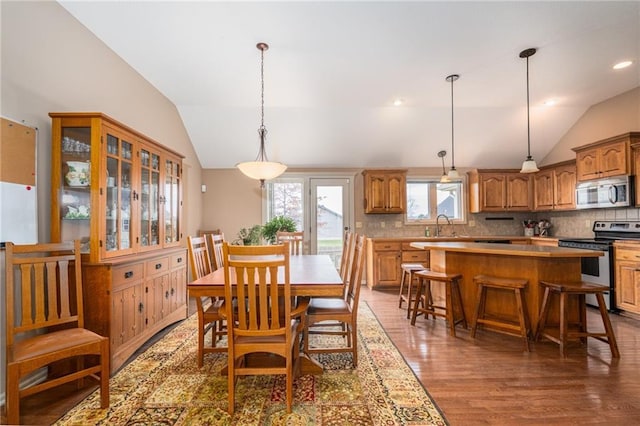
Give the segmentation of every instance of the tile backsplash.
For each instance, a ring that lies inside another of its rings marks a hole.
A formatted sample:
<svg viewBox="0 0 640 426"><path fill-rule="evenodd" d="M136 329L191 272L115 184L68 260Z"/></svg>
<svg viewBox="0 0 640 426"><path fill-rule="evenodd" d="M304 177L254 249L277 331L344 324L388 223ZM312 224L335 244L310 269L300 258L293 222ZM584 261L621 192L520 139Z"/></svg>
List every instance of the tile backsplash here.
<svg viewBox="0 0 640 426"><path fill-rule="evenodd" d="M451 235L454 231L458 235L490 235L503 236L524 235L523 221L530 220L538 221L544 219L549 220L552 226L549 231L551 237L593 237L592 225L595 220L640 220L639 208L610 208L608 209L594 209L570 211L519 213L521 212L488 213L468 214L468 224L453 225L441 224L441 235ZM424 236L425 225L405 225L403 215L377 215L364 215L361 228L356 229L356 232L363 233L370 237L413 237ZM429 226L432 236L435 235L435 224ZM471 222L475 226L470 226Z"/></svg>

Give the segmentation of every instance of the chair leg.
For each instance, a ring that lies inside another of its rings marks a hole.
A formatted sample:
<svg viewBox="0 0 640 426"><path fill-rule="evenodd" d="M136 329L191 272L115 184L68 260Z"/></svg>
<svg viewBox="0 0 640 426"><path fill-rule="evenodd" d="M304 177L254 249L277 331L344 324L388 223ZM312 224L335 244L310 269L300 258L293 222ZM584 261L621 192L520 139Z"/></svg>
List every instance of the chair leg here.
<svg viewBox="0 0 640 426"><path fill-rule="evenodd" d="M446 298L446 318L448 322L449 328L449 334L454 337L456 336L455 329L455 325L454 312L455 308L453 304L452 289L452 285L446 285L446 292L445 290Z"/></svg>
<svg viewBox="0 0 640 426"><path fill-rule="evenodd" d="M420 303L422 303L424 310L425 308L424 315L424 319L429 319L429 311L434 311L433 304L433 299L431 289L431 281L426 279L423 288L423 293L424 293L420 299ZM434 320L436 318L436 314L431 314Z"/></svg>
<svg viewBox="0 0 640 426"><path fill-rule="evenodd" d="M20 378L17 369L7 368L7 380L5 396L5 408L7 419L7 424L19 424L20 414L19 382Z"/></svg>
<svg viewBox="0 0 640 426"><path fill-rule="evenodd" d="M101 364L100 383L101 408L105 409L109 407L110 403L110 390L109 386L110 374L110 359L109 352L110 342L106 338L101 346L101 351L100 360Z"/></svg>
<svg viewBox="0 0 640 426"><path fill-rule="evenodd" d="M484 286L480 284L477 291L477 301L476 308L472 322L472 326L470 334L471 338L475 338L478 323L478 319L484 318L484 313L486 297L486 290Z"/></svg>
<svg viewBox="0 0 640 426"><path fill-rule="evenodd" d="M526 303L522 292L519 288L515 288L515 292L521 332L525 348L530 353L530 348L528 332L529 328L528 321L528 314L526 308Z"/></svg>
<svg viewBox="0 0 640 426"><path fill-rule="evenodd" d="M618 348L617 343L607 310L604 298L601 293L597 293L596 295L598 302L600 312L608 339L612 354L613 358L620 358L620 354Z"/></svg>
<svg viewBox="0 0 640 426"><path fill-rule="evenodd" d="M567 299L567 294L564 292L560 292L560 334L559 338L560 342L560 351L562 356L566 358L567 356L567 351L568 331L567 306L566 307Z"/></svg>
<svg viewBox="0 0 640 426"><path fill-rule="evenodd" d="M420 300L422 296L423 281L425 281L421 278L418 279L418 284L416 290L415 296L414 307L412 311L411 320L411 325L415 325L416 320L419 308L418 305Z"/></svg>
<svg viewBox="0 0 640 426"><path fill-rule="evenodd" d="M402 309L403 296L405 281L406 272L404 269L402 272L399 293L399 302L398 307ZM406 304L410 305L410 300L408 299Z"/></svg>
<svg viewBox="0 0 640 426"><path fill-rule="evenodd" d="M549 305L549 288L545 288L544 294L537 326L535 336L535 341L539 341L544 331L546 323L546 318L548 313Z"/></svg>
<svg viewBox="0 0 640 426"><path fill-rule="evenodd" d="M357 323L355 320L348 326L351 330L353 346L352 347L352 357L353 367L356 368L358 363L358 358L357 337Z"/></svg>

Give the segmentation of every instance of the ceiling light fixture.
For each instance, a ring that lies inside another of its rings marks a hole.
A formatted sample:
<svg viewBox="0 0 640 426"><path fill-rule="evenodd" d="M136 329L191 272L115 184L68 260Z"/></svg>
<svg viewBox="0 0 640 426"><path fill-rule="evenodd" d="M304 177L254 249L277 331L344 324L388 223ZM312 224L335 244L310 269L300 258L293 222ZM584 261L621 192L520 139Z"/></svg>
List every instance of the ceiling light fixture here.
<svg viewBox="0 0 640 426"><path fill-rule="evenodd" d="M616 70L623 69L630 66L632 63L632 61L623 61L614 65L613 68L614 69Z"/></svg>
<svg viewBox="0 0 640 426"><path fill-rule="evenodd" d="M399 106L403 105L404 101L402 98L398 98L394 100L393 105L395 106Z"/></svg>
<svg viewBox="0 0 640 426"><path fill-rule="evenodd" d="M452 159L451 168L448 173L448 177L449 181L451 180L460 178L459 174L455 167L454 160L454 110L453 89L453 85L454 81L458 80L460 76L457 74L453 74L446 77L446 81L451 83L451 147Z"/></svg>
<svg viewBox="0 0 640 426"><path fill-rule="evenodd" d="M522 165L522 170L521 168L520 173L531 173L538 172L539 170L535 161L531 156L530 141L530 114L529 110L530 106L529 95L529 57L535 54L537 50L534 48L530 48L522 51L519 55L520 58L526 58L526 66L527 74L526 72L527 102L527 143L528 147L527 156L525 160Z"/></svg>
<svg viewBox="0 0 640 426"><path fill-rule="evenodd" d="M271 162L268 160L265 148L265 142L267 130L264 124L264 52L269 48L268 44L260 42L256 46L261 52L261 124L258 130L260 141L260 149L255 161L243 162L235 165L241 172L250 178L259 180L263 189L265 180L273 179L281 175L288 167L280 162Z"/></svg>
<svg viewBox="0 0 640 426"><path fill-rule="evenodd" d="M442 150L437 153L437 157L441 158L442 162L442 175L440 181L442 183L446 183L450 182L450 179L445 169L445 165L444 158L447 154L446 150Z"/></svg>

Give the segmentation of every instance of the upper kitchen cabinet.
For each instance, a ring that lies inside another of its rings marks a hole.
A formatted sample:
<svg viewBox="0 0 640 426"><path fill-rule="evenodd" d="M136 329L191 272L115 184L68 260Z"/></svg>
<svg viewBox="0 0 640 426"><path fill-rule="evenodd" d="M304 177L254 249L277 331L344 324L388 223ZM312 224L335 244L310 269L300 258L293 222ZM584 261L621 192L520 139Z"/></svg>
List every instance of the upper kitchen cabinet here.
<svg viewBox="0 0 640 426"><path fill-rule="evenodd" d="M534 210L538 211L561 210L572 210L576 208L575 199L576 173L576 164L573 160L541 168L543 169L533 175L533 188Z"/></svg>
<svg viewBox="0 0 640 426"><path fill-rule="evenodd" d="M531 198L532 190L531 180L528 174L522 174L515 170L475 170L468 173L469 177L469 208L472 213L495 211L530 211L532 206Z"/></svg>
<svg viewBox="0 0 640 426"><path fill-rule="evenodd" d="M363 175L364 179L365 213L374 213L399 214L404 213L406 202L406 170L364 170Z"/></svg>
<svg viewBox="0 0 640 426"><path fill-rule="evenodd" d="M630 134L632 154L632 173L637 177L640 172L640 132L634 132ZM640 207L640 185L635 181L635 205Z"/></svg>
<svg viewBox="0 0 640 426"><path fill-rule="evenodd" d="M82 252L88 255L90 262L99 262L112 258L179 245L181 240L180 227L182 203L182 156L158 144L141 134L101 113L51 113L52 121L52 168L51 241L82 240Z"/></svg>
<svg viewBox="0 0 640 426"><path fill-rule="evenodd" d="M636 139L639 133L627 133L622 135L617 136L579 147L573 148L576 153L577 171L577 181L583 181L614 176L621 176L631 174L630 160L630 147L631 139Z"/></svg>

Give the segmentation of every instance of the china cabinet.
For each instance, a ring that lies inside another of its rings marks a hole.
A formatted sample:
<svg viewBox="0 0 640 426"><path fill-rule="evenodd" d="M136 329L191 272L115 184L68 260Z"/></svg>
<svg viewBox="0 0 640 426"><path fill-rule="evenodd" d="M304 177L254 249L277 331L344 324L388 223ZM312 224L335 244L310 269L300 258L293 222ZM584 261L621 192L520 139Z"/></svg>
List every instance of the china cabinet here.
<svg viewBox="0 0 640 426"><path fill-rule="evenodd" d="M50 113L52 120L52 146L51 241L81 240L85 318L85 326L111 339L112 372L116 370L143 343L155 333L170 324L186 317L186 249L182 247L181 221L182 217L182 156L132 129L101 113Z"/></svg>
<svg viewBox="0 0 640 426"><path fill-rule="evenodd" d="M469 177L469 200L470 212L474 213L492 211L530 211L532 203L531 198L532 191L530 178L528 174L522 174L515 170L474 170L468 173Z"/></svg>
<svg viewBox="0 0 640 426"><path fill-rule="evenodd" d="M577 170L577 180L582 181L606 177L627 175L631 173L630 162L630 143L632 139L637 138L637 133L629 133L617 136L582 146L572 149L576 152Z"/></svg>
<svg viewBox="0 0 640 426"><path fill-rule="evenodd" d="M406 170L386 170L367 170L363 171L364 182L365 206L365 213L383 213L387 214L391 213L395 214L404 212L406 203Z"/></svg>

